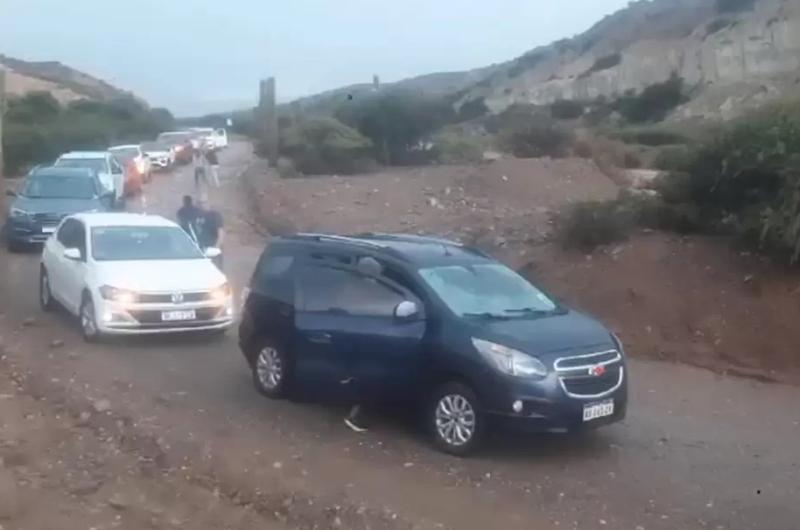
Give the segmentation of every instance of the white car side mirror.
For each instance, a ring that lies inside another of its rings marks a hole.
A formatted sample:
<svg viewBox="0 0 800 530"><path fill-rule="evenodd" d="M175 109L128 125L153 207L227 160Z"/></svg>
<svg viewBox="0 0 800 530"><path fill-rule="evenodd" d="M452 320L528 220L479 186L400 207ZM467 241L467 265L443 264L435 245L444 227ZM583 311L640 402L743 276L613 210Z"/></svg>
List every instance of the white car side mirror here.
<svg viewBox="0 0 800 530"><path fill-rule="evenodd" d="M418 314L419 310L417 304L411 301L402 301L395 309L394 315L398 319L405 320L410 318Z"/></svg>
<svg viewBox="0 0 800 530"><path fill-rule="evenodd" d="M68 248L63 251L63 256L67 259L75 261L80 261L82 258L81 251L77 248Z"/></svg>
<svg viewBox="0 0 800 530"><path fill-rule="evenodd" d="M218 257L222 254L222 252L219 248L213 247L209 247L205 249L204 253L206 257L212 259Z"/></svg>

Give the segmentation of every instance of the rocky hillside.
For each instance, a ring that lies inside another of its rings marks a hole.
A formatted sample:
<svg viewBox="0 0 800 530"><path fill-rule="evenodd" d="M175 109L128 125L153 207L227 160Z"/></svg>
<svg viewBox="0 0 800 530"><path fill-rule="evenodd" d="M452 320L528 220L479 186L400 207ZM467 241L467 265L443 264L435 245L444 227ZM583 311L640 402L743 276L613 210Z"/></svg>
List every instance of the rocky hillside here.
<svg viewBox="0 0 800 530"><path fill-rule="evenodd" d="M0 67L7 70L7 89L10 94L21 95L29 92L42 91L50 92L58 100L63 103L80 99L108 100L123 96L129 96L130 94L94 77L54 61L40 62L28 62L0 55Z"/></svg>
<svg viewBox="0 0 800 530"><path fill-rule="evenodd" d="M500 66L497 71L461 94L460 103L482 99L492 112L500 112L516 102L545 105L561 99L589 101L599 98L613 98L667 80L674 73L683 78L692 91L691 100L676 111L674 118L713 117L730 117L743 109L788 92L800 81L800 1L792 0L642 0L606 18L582 35L535 49L515 60Z"/></svg>

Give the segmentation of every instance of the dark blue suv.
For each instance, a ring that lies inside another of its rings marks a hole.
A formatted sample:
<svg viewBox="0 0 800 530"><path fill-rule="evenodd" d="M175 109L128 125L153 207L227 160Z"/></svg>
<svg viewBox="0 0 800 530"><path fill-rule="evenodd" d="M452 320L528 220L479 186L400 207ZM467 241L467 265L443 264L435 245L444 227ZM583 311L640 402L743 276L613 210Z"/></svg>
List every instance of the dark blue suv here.
<svg viewBox="0 0 800 530"><path fill-rule="evenodd" d="M374 234L347 236L303 234L274 240L260 258L246 296L239 334L240 346L252 370L255 387L264 395L275 398L302 392L326 399L344 399L371 402L404 400L419 406L437 447L447 452L463 456L475 448L491 423L509 423L533 431L567 431L591 428L621 420L627 411L627 385L625 357L619 340L596 320L562 306L512 270L483 253L446 240L408 235Z"/></svg>
<svg viewBox="0 0 800 530"><path fill-rule="evenodd" d="M80 168L47 167L35 169L28 174L18 194L11 193L15 198L10 206L4 229L7 246L13 250L23 245L43 242L54 233L62 218L71 214L88 211L105 211L110 209L113 204L113 196L106 191L96 173L90 169Z"/></svg>

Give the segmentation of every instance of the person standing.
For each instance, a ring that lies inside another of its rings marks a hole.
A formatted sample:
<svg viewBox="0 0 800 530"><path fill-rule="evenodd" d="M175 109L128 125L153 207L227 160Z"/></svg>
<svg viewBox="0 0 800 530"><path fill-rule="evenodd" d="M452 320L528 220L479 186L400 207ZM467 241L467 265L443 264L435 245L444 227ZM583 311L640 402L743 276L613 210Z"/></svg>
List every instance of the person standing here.
<svg viewBox="0 0 800 530"><path fill-rule="evenodd" d="M178 210L177 215L178 224L197 242L197 237L195 231L195 224L196 220L199 215L199 209L194 205L193 198L189 195L184 195L181 208Z"/></svg>
<svg viewBox="0 0 800 530"><path fill-rule="evenodd" d="M209 207L208 202L206 198L201 198L198 202L198 215L195 221L194 226L196 233L198 245L204 250L211 247L219 248L221 250L224 243L225 234L222 215L217 211ZM223 257L222 254L214 260L215 264L222 270L223 264Z"/></svg>
<svg viewBox="0 0 800 530"><path fill-rule="evenodd" d="M205 159L210 167L211 175L212 180L216 188L220 188L219 173L219 161L215 150L211 148L207 148L205 152Z"/></svg>

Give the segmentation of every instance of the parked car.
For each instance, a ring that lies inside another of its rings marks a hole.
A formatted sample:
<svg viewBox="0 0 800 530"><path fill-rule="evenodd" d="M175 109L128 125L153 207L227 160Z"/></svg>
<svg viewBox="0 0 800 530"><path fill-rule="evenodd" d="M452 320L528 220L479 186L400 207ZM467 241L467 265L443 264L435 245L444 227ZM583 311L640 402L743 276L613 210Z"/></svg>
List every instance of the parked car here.
<svg viewBox="0 0 800 530"><path fill-rule="evenodd" d="M202 136L205 147L210 149L219 150L228 146L228 142L227 131L224 129L215 129L208 127L196 127L189 130L202 135Z"/></svg>
<svg viewBox="0 0 800 530"><path fill-rule="evenodd" d="M129 145L120 145L109 148L109 152L113 154L117 159L126 164L132 164L134 169L143 183L150 182L152 169L150 159L143 151L140 145L131 144Z"/></svg>
<svg viewBox="0 0 800 530"><path fill-rule="evenodd" d="M12 251L24 245L44 242L54 233L62 218L70 214L87 211L105 211L111 209L115 201L113 192L106 190L93 170L85 168L36 168L28 174L18 193L8 192L14 199L10 206L5 226L7 247Z"/></svg>
<svg viewBox="0 0 800 530"><path fill-rule="evenodd" d="M177 132L165 132L160 134L156 141L167 145L172 149L174 160L180 164L186 164L191 163L194 151L191 140L191 134L182 130Z"/></svg>
<svg viewBox="0 0 800 530"><path fill-rule="evenodd" d="M123 167L108 151L75 151L63 154L56 160L54 167L88 168L96 172L100 180L105 188L110 191L114 191L116 201L118 205L124 204L125 190L125 181L126 175Z"/></svg>
<svg viewBox="0 0 800 530"><path fill-rule="evenodd" d="M375 234L350 237L305 234L274 240L257 263L244 304L239 331L240 347L250 367L256 388L271 399L307 391L324 399L359 398L368 402L404 400L420 408L437 448L461 456L477 448L492 419L536 431L567 431L593 428L623 419L627 404L626 364L621 341L594 319L562 306L512 270L483 253L449 241L415 236Z"/></svg>
<svg viewBox="0 0 800 530"><path fill-rule="evenodd" d="M71 216L64 219L56 233L45 245L41 260L40 283L40 302L43 309L50 310L56 301L79 318L84 338L89 341L108 335L169 333L195 331L224 331L233 323L233 308L231 290L225 276L209 259L219 255L219 249L207 249L204 253L179 225L162 217L127 213L90 213Z"/></svg>
<svg viewBox="0 0 800 530"><path fill-rule="evenodd" d="M157 170L168 170L175 164L175 153L166 143L154 142L144 142L141 147L146 156L150 159L151 167Z"/></svg>

